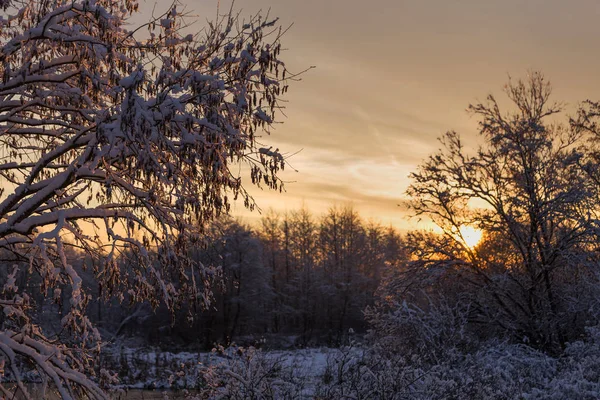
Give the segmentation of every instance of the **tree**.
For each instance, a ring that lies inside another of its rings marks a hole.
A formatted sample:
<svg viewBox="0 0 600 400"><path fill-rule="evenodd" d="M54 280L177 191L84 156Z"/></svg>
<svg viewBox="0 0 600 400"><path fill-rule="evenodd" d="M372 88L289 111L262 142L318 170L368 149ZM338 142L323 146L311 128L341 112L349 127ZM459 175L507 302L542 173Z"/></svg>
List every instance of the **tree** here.
<svg viewBox="0 0 600 400"><path fill-rule="evenodd" d="M317 321L317 311L319 304L318 282L322 279L317 270L317 226L310 211L304 206L297 211L293 211L289 217L290 235L292 239L291 251L294 262L294 276L288 290L294 297L294 306L301 328L300 343L305 347L310 341Z"/></svg>
<svg viewBox="0 0 600 400"><path fill-rule="evenodd" d="M0 333L0 356L24 397L31 398L23 382L23 373L33 369L63 398L106 398L98 383L110 376L95 372L90 351L99 350L100 336L85 314L89 296L81 284L81 278L66 258L66 248L78 248L93 256L95 275L105 297L125 296L132 301L164 301L171 310L188 294L207 304L210 300L205 281L211 276L185 256L187 244L199 240L204 223L229 210L232 200L240 197L249 209L255 204L244 188L238 165L249 164L251 183L281 189L278 173L286 163L281 153L259 143L259 134L274 125L290 76L280 58L282 32L276 21L257 15L244 22L231 12L195 34L183 35L190 20L181 11L182 6L175 2L167 12L132 30L126 28L130 17L138 11L138 0L4 0L0 4L6 13L0 21L0 135L2 188L0 192L0 248L16 266L6 280L0 303L10 318ZM69 311L62 321L64 329L59 337L49 337L31 320L29 298L14 284L17 272L41 276L43 292L50 295L69 289ZM125 270L115 260L124 253L136 260ZM6 384L0 390L10 398Z"/></svg>
<svg viewBox="0 0 600 400"><path fill-rule="evenodd" d="M545 349L555 349L576 336L572 329L585 314L584 307L574 307L578 301L565 288L594 278L598 260L590 250L597 239L598 186L589 172L590 158L586 131L574 125L555 122L563 106L550 102L551 86L540 73L532 73L528 81L508 82L506 92L514 107L509 113L503 113L494 96L489 96L486 103L471 105L469 111L480 119L479 130L483 143L473 155L468 155L458 134L450 131L441 138L442 149L423 163L411 177L413 181L407 192L411 199L410 206L416 215L429 217L442 229L443 235L412 235L415 254L419 261L412 263L423 279L430 279L436 270L434 281L444 280L448 292L472 291L470 321L484 324ZM487 240L481 245L473 248L467 245L461 235L461 227L466 225L484 230ZM429 278L423 278L423 270L429 272Z"/></svg>
<svg viewBox="0 0 600 400"><path fill-rule="evenodd" d="M270 272L264 264L262 257L262 250L260 241L253 234L249 227L245 226L234 220L226 220L214 227L219 230L220 243L215 245L213 251L222 258L221 263L224 287L222 305L217 307L223 315L225 343L230 343L236 335L250 334L258 332L268 323L269 315L264 312L265 305L270 303L273 296L273 291L271 287Z"/></svg>
<svg viewBox="0 0 600 400"><path fill-rule="evenodd" d="M326 317L327 325L331 335L336 334L329 340L335 343L341 343L343 336L349 328L356 329L362 320L364 307L368 304L370 295L369 288L377 286L372 271L380 267L377 263L377 257L371 252L369 246L370 242L364 224L359 215L350 205L340 208L333 206L321 219L319 230L319 239L318 246L321 257L324 278L321 284L326 306Z"/></svg>
<svg viewBox="0 0 600 400"><path fill-rule="evenodd" d="M282 240L282 233L280 227L280 215L271 208L261 217L261 228L259 232L261 238L263 250L263 259L271 274L271 285L276 295L273 297L270 312L272 319L272 329L274 333L279 333L284 323L285 315L282 292L284 292L283 287L285 281L281 266L283 265L282 258L282 252L280 248L280 244Z"/></svg>

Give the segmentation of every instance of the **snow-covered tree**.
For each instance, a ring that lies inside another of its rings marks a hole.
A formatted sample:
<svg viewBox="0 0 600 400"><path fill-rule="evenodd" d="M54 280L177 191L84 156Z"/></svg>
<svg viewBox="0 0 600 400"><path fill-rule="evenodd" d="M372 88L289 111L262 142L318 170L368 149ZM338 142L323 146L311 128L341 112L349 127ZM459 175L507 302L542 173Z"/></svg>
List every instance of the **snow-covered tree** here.
<svg viewBox="0 0 600 400"><path fill-rule="evenodd" d="M597 239L598 186L589 172L591 164L586 131L574 125L556 122L563 106L550 102L551 87L540 73L532 73L528 81L509 82L505 89L513 107L505 114L493 96L489 96L487 102L470 106L470 110L478 119L483 144L474 152L469 153L457 133L449 132L441 138L442 149L421 165L418 171L412 174L412 183L408 191L415 215L430 217L442 230L444 235L413 235L415 274L407 273L403 286L410 287L420 275L423 288L441 293L445 287L449 293L467 290L473 292L470 319L475 322L494 327L537 346L555 350L571 339L579 320L586 320L587 304L577 304L581 293L579 284L596 279L598 261L592 248ZM466 225L482 229L488 238L480 246L470 247L461 236L461 228Z"/></svg>
<svg viewBox="0 0 600 400"><path fill-rule="evenodd" d="M165 13L136 28L128 23L139 8L138 0L1 0L0 39L0 248L14 263L0 298L7 319L0 330L0 362L3 370L27 399L32 397L23 382L25 373L31 373L63 398L106 398L100 387L103 380L112 379L107 373L95 371L91 350L99 350L100 336L85 314L89 298L81 279L66 257L68 246L84 250L96 260L94 270L104 296L126 296L131 300L164 301L170 309L189 294L205 304L210 298L202 281L210 278L208 270L186 258L186 244L198 240L204 223L229 210L231 202L239 197L249 209L255 204L244 188L239 171L248 170L251 183L281 189L278 173L286 162L279 151L259 144L260 138L273 125L290 77L280 57L282 32L275 21L257 15L243 22L231 12L201 29L191 29L181 4L174 3ZM62 320L63 331L51 338L30 318L30 300L14 282L18 273L40 276L44 293L59 299L63 290L70 292L69 311ZM122 253L136 259L126 270L116 260ZM0 390L9 398L9 386L1 383Z"/></svg>

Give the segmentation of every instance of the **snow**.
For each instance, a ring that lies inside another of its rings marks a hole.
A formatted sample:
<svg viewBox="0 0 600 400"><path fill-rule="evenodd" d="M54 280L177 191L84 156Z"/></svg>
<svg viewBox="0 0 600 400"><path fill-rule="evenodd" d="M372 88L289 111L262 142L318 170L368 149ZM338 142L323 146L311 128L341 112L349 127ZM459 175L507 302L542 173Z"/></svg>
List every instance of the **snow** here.
<svg viewBox="0 0 600 400"><path fill-rule="evenodd" d="M456 349L449 349L444 358L431 362L414 355L408 357L365 345L336 348L312 348L281 350L264 350L234 346L229 348L219 347L211 352L167 352L152 348L129 348L115 345L107 349L103 362L103 368L118 370L121 381L114 389L187 389L203 398L221 399L230 398L260 398L261 394L271 393L276 398L312 399L320 398L397 398L401 395L411 399L424 400L456 398L504 399L508 398L537 399L597 399L600 392L600 329L591 329L588 340L569 344L561 357L554 358L527 346L496 342L484 343L478 350L464 353Z"/></svg>
<svg viewBox="0 0 600 400"><path fill-rule="evenodd" d="M129 348L117 346L111 346L105 350L104 367L120 370L121 374L121 382L116 388L159 389L170 389L195 388L200 375L205 368L214 367L237 379L245 380L244 375L247 371L248 361L251 357L267 364L278 364L282 371L293 374L296 379L305 381L308 387L313 387L318 384L326 370L330 359L340 351L330 348L316 348L304 349L263 351L252 348L246 349L236 347L220 351L204 352L183 352L175 353L152 348Z"/></svg>

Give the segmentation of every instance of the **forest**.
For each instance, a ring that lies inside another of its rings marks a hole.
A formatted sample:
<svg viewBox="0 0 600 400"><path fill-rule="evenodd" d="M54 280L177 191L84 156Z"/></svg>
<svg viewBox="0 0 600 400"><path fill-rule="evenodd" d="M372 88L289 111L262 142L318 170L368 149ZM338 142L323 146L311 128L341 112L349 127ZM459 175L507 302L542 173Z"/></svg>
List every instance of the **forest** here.
<svg viewBox="0 0 600 400"><path fill-rule="evenodd" d="M422 225L406 231L364 217L352 203L332 204L325 213L313 213L307 206L285 212L264 210L258 223L248 224L233 215L234 204L258 212L260 208L249 187L282 192L288 183L282 174L291 168L290 155L268 142L285 116L286 95L312 68L291 72L283 60L291 52L281 43L288 29L264 12L245 17L233 9L217 11L216 18L199 30L191 27L198 18L177 1L135 25L144 5L135 0L0 0L0 324L0 398L131 399L150 397L202 399L598 399L600 395L600 102L583 99L572 109L554 98L552 85L543 73L531 69L523 79L508 79L502 96L490 95L466 108L477 127L476 138L450 130L439 137L438 150L424 158L411 172L406 192L397 205Z"/></svg>
<svg viewBox="0 0 600 400"><path fill-rule="evenodd" d="M138 339L148 346L157 346L168 350L179 348L209 351L217 344L259 345L263 339L262 347L305 347L328 346L337 347L350 341L349 331L364 336L368 327L364 314L365 307L375 305L376 293L383 276L388 276L393 268L406 259L402 240L396 230L373 223L365 223L352 207L333 207L327 214L317 218L305 209L281 215L271 211L261 219L261 225L254 229L229 217L224 217L210 224L204 245L190 250L191 257L204 265L216 266L215 276L210 283L211 307L199 308L192 304L183 304L173 316L164 306L154 310L149 302L137 304L126 295L118 302L91 301L88 306L90 320L107 336L130 337ZM82 278L82 284L94 299L101 299L100 287L85 270L85 256L79 253L70 254L72 264ZM46 302L43 314L66 314L71 293L64 291L58 301ZM24 274L15 277L17 283L29 287L29 294L43 305L46 297L40 294L38 285L27 283Z"/></svg>

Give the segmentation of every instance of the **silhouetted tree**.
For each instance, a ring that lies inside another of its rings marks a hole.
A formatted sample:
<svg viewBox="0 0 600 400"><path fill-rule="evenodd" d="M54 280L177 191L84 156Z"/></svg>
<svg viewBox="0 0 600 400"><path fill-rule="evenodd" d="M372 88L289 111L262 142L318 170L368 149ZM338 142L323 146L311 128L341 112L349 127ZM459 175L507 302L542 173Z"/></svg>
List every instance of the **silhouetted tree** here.
<svg viewBox="0 0 600 400"><path fill-rule="evenodd" d="M573 336L572 323L582 315L572 313L572 303L578 301L564 288L565 278L579 276L575 283L596 278L597 262L589 251L597 239L598 186L584 167L589 159L585 130L555 121L563 107L550 101L551 87L540 73L532 73L528 81L509 81L506 92L514 107L505 114L493 96L488 97L487 102L470 106L469 111L479 119L480 134L484 143L471 154L466 151L459 135L450 131L441 138L442 149L420 166L418 171L411 175L412 183L407 192L411 199L410 206L415 215L428 217L442 229L442 235L412 235L413 255L418 260L411 264L411 270L421 270L409 280L423 279L422 289L442 285L448 293L454 289L471 292L471 320L501 329L518 338L548 349L557 349ZM478 247L469 247L461 236L461 226L475 226L485 232L487 240ZM429 271L429 277L423 277L424 271Z"/></svg>

